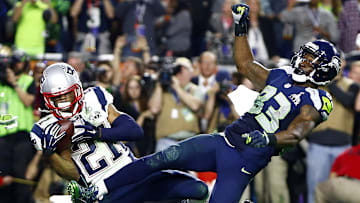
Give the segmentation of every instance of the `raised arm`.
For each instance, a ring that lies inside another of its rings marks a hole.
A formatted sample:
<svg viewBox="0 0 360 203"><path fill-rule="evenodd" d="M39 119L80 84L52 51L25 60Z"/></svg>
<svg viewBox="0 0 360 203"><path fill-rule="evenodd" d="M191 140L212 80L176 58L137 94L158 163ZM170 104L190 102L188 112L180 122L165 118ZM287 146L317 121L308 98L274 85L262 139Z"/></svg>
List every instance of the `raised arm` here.
<svg viewBox="0 0 360 203"><path fill-rule="evenodd" d="M157 82L155 88L155 89L150 98L148 103L150 111L154 114L159 114L162 108L162 102L163 91L160 82Z"/></svg>
<svg viewBox="0 0 360 203"><path fill-rule="evenodd" d="M249 27L249 7L245 4L239 4L232 6L232 12L235 24L235 31L234 54L234 58L238 71L250 80L254 85L257 90L262 90L265 86L266 82L269 72L265 67L255 61L247 39L247 35Z"/></svg>
<svg viewBox="0 0 360 203"><path fill-rule="evenodd" d="M115 16L114 7L110 0L104 0L103 2L104 4L104 8L106 16L110 19L113 19Z"/></svg>
<svg viewBox="0 0 360 203"><path fill-rule="evenodd" d="M247 38L246 36L243 36L239 37L235 37L234 52L234 58L238 71L250 80L254 85L256 90L261 90L265 87L267 78L269 74L269 71L263 66L255 61L254 60L253 56L248 43Z"/></svg>
<svg viewBox="0 0 360 203"><path fill-rule="evenodd" d="M12 17L13 22L16 22L14 23L18 22L18 21L20 18L22 14L22 10L25 5L27 1L26 0L22 0L21 3L17 3L14 9L14 11Z"/></svg>
<svg viewBox="0 0 360 203"><path fill-rule="evenodd" d="M77 18L77 17L79 14L81 10L82 6L82 5L84 2L84 0L76 0L74 4L72 6L70 10L70 13L71 17L76 18Z"/></svg>
<svg viewBox="0 0 360 203"><path fill-rule="evenodd" d="M115 48L114 46L113 56L114 56L112 64L114 71L113 84L117 86L118 86L121 84L122 78L122 72L120 69L121 60L122 50L123 48L126 44L126 35L121 35L123 36L118 36L115 42Z"/></svg>
<svg viewBox="0 0 360 203"><path fill-rule="evenodd" d="M48 6L48 10L49 9L51 13L51 17L50 19L51 23L56 24L58 20L58 16L57 13L52 6L51 1L49 0L48 1L44 1L44 4L45 2Z"/></svg>

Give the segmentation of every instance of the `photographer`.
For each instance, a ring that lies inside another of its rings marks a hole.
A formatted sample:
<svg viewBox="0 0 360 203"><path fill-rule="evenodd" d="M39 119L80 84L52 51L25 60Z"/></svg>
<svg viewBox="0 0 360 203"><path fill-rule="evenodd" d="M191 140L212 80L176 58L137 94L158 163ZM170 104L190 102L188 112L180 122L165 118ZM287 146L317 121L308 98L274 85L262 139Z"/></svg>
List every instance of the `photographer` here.
<svg viewBox="0 0 360 203"><path fill-rule="evenodd" d="M237 87L233 85L231 76L229 72L225 70L219 70L216 74L215 78L216 82L213 88L208 92L208 102L213 103L213 110L207 132L211 133L215 131L218 132L223 132L225 129L225 127L240 117L235 110L235 108L229 97L227 95Z"/></svg>
<svg viewBox="0 0 360 203"><path fill-rule="evenodd" d="M108 92L113 93L115 87L112 86L113 70L111 63L108 61L101 61L97 64L96 71L95 70L97 85L102 87L106 89Z"/></svg>
<svg viewBox="0 0 360 203"><path fill-rule="evenodd" d="M169 86L168 83L167 77L163 77L163 73L160 73L159 77L159 81L149 102L151 112L157 115L156 132L157 145L156 146L156 151L159 151L179 141L195 135L199 130L198 121L196 113L202 106L204 101L204 96L199 90L198 86L190 82L193 70L190 60L186 58L182 57L176 60L172 68L171 83Z"/></svg>
<svg viewBox="0 0 360 203"><path fill-rule="evenodd" d="M25 178L25 171L27 166L34 154L34 149L28 139L30 131L34 122L32 104L35 98L36 90L35 83L32 77L27 74L28 60L24 52L18 50L14 51L9 63L1 63L6 74L2 71L1 75L6 77L1 77L0 86L0 114L10 114L18 117L18 126L11 129L0 128L0 147L1 151L0 156L0 167L1 175L4 176L8 175L19 178ZM21 203L31 202L32 199L29 186L17 184L12 184L9 186L0 188L0 202L23 202Z"/></svg>

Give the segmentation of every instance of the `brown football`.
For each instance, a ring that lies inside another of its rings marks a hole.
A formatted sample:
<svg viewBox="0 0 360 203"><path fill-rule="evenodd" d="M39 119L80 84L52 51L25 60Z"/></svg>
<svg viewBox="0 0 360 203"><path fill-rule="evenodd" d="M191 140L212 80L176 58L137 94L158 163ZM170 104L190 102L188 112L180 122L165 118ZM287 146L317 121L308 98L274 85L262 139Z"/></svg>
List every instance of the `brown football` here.
<svg viewBox="0 0 360 203"><path fill-rule="evenodd" d="M65 150L70 148L71 143L73 134L74 134L74 125L72 121L68 120L60 120L56 122L60 125L61 125L61 129L59 133L59 134L65 131L66 131L66 133L64 137L57 143L56 148L56 152L59 153L60 153Z"/></svg>

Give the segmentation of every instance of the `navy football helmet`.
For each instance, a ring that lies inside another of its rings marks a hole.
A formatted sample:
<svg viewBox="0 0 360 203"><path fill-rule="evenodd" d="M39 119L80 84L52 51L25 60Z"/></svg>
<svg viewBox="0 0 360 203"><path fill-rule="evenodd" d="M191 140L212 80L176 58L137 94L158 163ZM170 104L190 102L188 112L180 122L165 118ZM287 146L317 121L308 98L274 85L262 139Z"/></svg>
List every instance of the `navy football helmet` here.
<svg viewBox="0 0 360 203"><path fill-rule="evenodd" d="M306 43L306 44L300 47L300 51L293 56L291 60L291 64L294 69L292 75L292 79L297 82L303 83L309 81L317 85L326 85L332 81L340 71L341 62L339 53L333 44L325 40L317 40L315 41ZM304 70L300 66L300 64L305 61L305 54L310 54L315 58L311 61L309 61L313 67L313 71L307 75Z"/></svg>

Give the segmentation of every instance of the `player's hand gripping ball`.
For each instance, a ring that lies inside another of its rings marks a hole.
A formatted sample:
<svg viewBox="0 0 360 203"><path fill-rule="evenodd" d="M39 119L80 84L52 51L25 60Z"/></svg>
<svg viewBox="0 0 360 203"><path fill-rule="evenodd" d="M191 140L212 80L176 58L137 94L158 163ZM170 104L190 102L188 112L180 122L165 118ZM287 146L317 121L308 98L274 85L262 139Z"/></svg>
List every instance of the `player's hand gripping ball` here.
<svg viewBox="0 0 360 203"><path fill-rule="evenodd" d="M61 152L65 150L70 148L72 137L74 134L74 125L72 121L68 120L60 120L56 122L61 126L60 132L59 133L65 132L65 134L58 142L56 148L56 152L60 153Z"/></svg>
<svg viewBox="0 0 360 203"><path fill-rule="evenodd" d="M60 120L50 125L46 128L45 127L44 136L42 141L43 149L45 154L50 155L54 152L60 153L65 150L69 148L71 144L71 139L74 133L74 127L73 123L69 120Z"/></svg>

